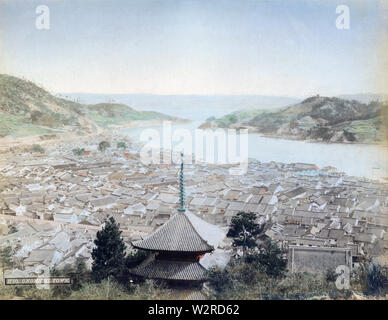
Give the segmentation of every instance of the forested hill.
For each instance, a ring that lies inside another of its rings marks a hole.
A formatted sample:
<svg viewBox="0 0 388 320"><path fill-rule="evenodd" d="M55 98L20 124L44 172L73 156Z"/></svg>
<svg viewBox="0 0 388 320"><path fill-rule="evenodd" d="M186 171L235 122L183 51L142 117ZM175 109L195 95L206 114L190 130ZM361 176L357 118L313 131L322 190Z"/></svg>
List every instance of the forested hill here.
<svg viewBox="0 0 388 320"><path fill-rule="evenodd" d="M164 119L173 120L177 118L156 112L138 111L126 105L105 103L92 105L82 104L72 101L56 97L32 82L4 74L0 74L0 136L4 137L9 135L16 136L69 132L92 133L99 127L106 127L110 125L121 124L132 121L141 120Z"/></svg>
<svg viewBox="0 0 388 320"><path fill-rule="evenodd" d="M211 123L204 124L203 127L219 126L224 127L248 127L257 132L270 135L335 142L364 142L368 143L381 141L383 133L382 128L384 124L382 120L382 112L387 109L387 103L376 101L372 101L368 103L364 103L354 100L348 100L335 97L328 97L314 96L304 100L299 103L270 112L263 110L256 110L256 114L251 111L249 115L245 112L236 112L219 119L212 119Z"/></svg>

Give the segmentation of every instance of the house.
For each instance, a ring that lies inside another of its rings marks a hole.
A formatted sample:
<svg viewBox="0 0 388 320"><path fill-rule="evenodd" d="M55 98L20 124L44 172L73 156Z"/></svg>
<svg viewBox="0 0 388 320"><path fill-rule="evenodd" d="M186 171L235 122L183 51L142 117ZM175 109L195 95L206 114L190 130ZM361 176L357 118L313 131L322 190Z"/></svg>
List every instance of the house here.
<svg viewBox="0 0 388 320"><path fill-rule="evenodd" d="M64 213L58 212L60 213L55 213L53 216L53 220L57 222L69 223L76 224L80 221L79 216L71 212L69 213Z"/></svg>

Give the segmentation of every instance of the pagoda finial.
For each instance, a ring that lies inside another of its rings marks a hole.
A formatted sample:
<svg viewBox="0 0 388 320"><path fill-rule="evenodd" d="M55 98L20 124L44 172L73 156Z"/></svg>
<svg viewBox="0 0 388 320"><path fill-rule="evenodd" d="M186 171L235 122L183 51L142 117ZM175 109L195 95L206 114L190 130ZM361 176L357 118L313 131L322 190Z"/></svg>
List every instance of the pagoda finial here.
<svg viewBox="0 0 388 320"><path fill-rule="evenodd" d="M180 195L179 196L180 204L180 208L177 210L180 212L184 212L186 211L185 204L186 197L185 190L184 168L184 161L183 152L181 152L181 168L179 176Z"/></svg>

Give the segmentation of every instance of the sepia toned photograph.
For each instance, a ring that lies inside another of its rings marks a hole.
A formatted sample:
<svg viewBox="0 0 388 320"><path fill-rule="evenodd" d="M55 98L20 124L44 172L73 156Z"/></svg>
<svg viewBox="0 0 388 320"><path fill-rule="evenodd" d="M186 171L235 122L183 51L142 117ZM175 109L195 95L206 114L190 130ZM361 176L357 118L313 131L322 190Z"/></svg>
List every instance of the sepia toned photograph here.
<svg viewBox="0 0 388 320"><path fill-rule="evenodd" d="M379 0L0 0L0 300L148 300L147 304L132 304L150 319L160 316L180 319L205 315L225 315L236 318L245 313L244 300L388 300L388 2ZM183 308L182 301L195 301Z"/></svg>

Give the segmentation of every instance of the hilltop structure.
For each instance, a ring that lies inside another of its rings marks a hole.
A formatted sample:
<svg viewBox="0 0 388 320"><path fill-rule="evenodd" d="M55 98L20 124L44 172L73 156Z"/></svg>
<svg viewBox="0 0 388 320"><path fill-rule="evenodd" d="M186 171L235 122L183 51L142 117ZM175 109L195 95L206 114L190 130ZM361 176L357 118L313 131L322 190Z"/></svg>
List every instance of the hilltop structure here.
<svg viewBox="0 0 388 320"><path fill-rule="evenodd" d="M208 243L200 233L205 231L208 223L195 216L187 211L185 205L185 184L184 173L183 154L181 154L182 158L179 180L180 190L180 206L176 213L163 225L147 237L141 240L131 243L136 248L151 251L154 253L147 259L137 267L131 270L131 273L145 278L166 280L170 283L199 284L206 280L206 269L199 262L202 256L214 250L214 246Z"/></svg>

